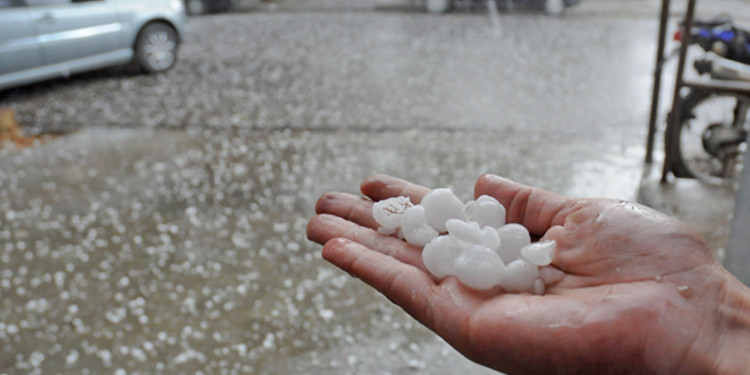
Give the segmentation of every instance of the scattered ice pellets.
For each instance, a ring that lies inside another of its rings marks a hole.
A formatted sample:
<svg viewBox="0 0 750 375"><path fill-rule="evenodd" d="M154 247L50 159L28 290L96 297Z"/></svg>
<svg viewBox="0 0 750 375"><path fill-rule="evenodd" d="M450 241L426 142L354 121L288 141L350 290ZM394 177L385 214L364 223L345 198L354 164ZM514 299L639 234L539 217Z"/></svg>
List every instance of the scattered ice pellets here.
<svg viewBox="0 0 750 375"><path fill-rule="evenodd" d="M423 206L418 205L409 208L403 215L401 227L403 231L404 237L408 243L421 247L425 246L428 242L437 237L439 233L429 225L426 223L425 210Z"/></svg>
<svg viewBox="0 0 750 375"><path fill-rule="evenodd" d="M420 205L424 206L428 224L441 233L446 232L446 222L450 219L459 218L464 207L463 201L456 197L450 189L442 188L433 190L426 194L422 200Z"/></svg>
<svg viewBox="0 0 750 375"><path fill-rule="evenodd" d="M349 355L347 358L347 365L348 363L349 367L353 367L356 366L357 362L357 357L353 355Z"/></svg>
<svg viewBox="0 0 750 375"><path fill-rule="evenodd" d="M508 263L520 258L521 249L525 246L531 243L530 235L527 229L523 225L512 223L511 224L507 224L497 229L500 239L500 247L497 253L500 255L504 262Z"/></svg>
<svg viewBox="0 0 750 375"><path fill-rule="evenodd" d="M506 265L501 282L501 286L508 291L513 292L527 292L531 291L535 280L539 277L539 270L536 265L533 264L522 258L513 261Z"/></svg>
<svg viewBox="0 0 750 375"><path fill-rule="evenodd" d="M451 237L447 236L440 236L429 242L424 248L422 254L422 258L425 265L429 272L436 277L441 278L446 276L455 274L454 267L455 260L459 256L461 249Z"/></svg>
<svg viewBox="0 0 750 375"><path fill-rule="evenodd" d="M556 241L540 241L524 246L521 250L521 256L537 266L545 266L550 265L554 257L556 246Z"/></svg>
<svg viewBox="0 0 750 375"><path fill-rule="evenodd" d="M376 202L373 206L372 212L375 220L383 227L393 229L400 227L403 214L404 214L407 209L413 206L409 198L407 197L400 196Z"/></svg>
<svg viewBox="0 0 750 375"><path fill-rule="evenodd" d="M491 288L500 284L503 277L503 271L504 265L500 257L492 250L480 245L475 245L464 251L456 258L454 266L456 275L461 282L471 288L478 290L486 290Z"/></svg>
<svg viewBox="0 0 750 375"><path fill-rule="evenodd" d="M66 357L65 360L66 365L70 366L74 364L75 364L79 357L79 353L78 352L74 347Z"/></svg>
<svg viewBox="0 0 750 375"><path fill-rule="evenodd" d="M505 224L506 212L505 207L494 198L487 195L483 195L473 201L468 202L462 211L461 218L467 221L477 222L482 227L486 227L499 228Z"/></svg>
<svg viewBox="0 0 750 375"><path fill-rule="evenodd" d="M335 313L333 310L329 309L323 309L319 311L319 316L326 321L328 321L332 319L335 315Z"/></svg>

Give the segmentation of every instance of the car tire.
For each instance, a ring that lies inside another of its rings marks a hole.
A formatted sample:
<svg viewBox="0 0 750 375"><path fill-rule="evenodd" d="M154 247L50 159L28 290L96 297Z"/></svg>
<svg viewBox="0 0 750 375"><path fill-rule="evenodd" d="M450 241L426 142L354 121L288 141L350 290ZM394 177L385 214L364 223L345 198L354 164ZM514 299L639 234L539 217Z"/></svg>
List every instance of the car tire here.
<svg viewBox="0 0 750 375"><path fill-rule="evenodd" d="M736 155L733 161L732 168L725 170L726 165L706 148L706 139L709 129L716 127L732 127L736 124L743 124L746 132L748 112L737 112L737 107L741 104L745 107L750 106L750 97L745 95L731 92L721 91L694 90L684 98L680 110L681 114L677 124L675 139L677 143L674 149L676 153L675 164L671 167L675 177L690 178L695 178L710 185L723 186L737 184L742 172L736 169L737 165L741 165L745 155ZM669 149L669 139L665 138L665 149ZM717 167L721 164L721 171L712 168ZM735 114L727 114L733 109ZM750 140L746 138L745 145Z"/></svg>
<svg viewBox="0 0 750 375"><path fill-rule="evenodd" d="M185 6L186 10L189 15L201 15L206 13L206 5L203 0L186 0Z"/></svg>
<svg viewBox="0 0 750 375"><path fill-rule="evenodd" d="M545 14L552 16L560 16L564 14L566 9L566 5L564 0L544 0L544 10Z"/></svg>
<svg viewBox="0 0 750 375"><path fill-rule="evenodd" d="M439 14L446 13L451 9L452 5L452 0L425 0L425 9L428 13Z"/></svg>
<svg viewBox="0 0 750 375"><path fill-rule="evenodd" d="M158 22L149 24L142 29L137 39L135 46L135 58L138 65L147 73L156 73L163 72L171 68L176 63L179 42L176 31L170 26L163 23Z"/></svg>
<svg viewBox="0 0 750 375"><path fill-rule="evenodd" d="M236 0L226 0L222 2L221 1L220 5L217 10L219 12L229 12L235 9L236 7Z"/></svg>

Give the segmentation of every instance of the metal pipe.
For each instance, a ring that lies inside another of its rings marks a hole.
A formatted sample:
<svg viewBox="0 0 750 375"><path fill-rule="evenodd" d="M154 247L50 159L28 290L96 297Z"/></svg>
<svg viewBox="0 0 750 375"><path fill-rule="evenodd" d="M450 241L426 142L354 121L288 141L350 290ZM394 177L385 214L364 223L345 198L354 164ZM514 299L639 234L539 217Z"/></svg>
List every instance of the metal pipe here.
<svg viewBox="0 0 750 375"><path fill-rule="evenodd" d="M665 136L666 140L665 149L665 158L662 173L661 183L666 183L668 180L668 175L672 170L675 161L679 139L677 139L677 126L680 126L679 122L680 118L682 99L680 93L684 85L684 74L688 48L692 41L692 29L694 18L696 0L688 0L688 7L683 25L684 31L680 50L679 59L673 98L672 108L668 117L668 123Z"/></svg>
<svg viewBox="0 0 750 375"><path fill-rule="evenodd" d="M684 87L716 91L729 92L741 94L750 94L750 83L746 82L722 80L694 81L690 80L686 80L682 83Z"/></svg>
<svg viewBox="0 0 750 375"><path fill-rule="evenodd" d="M750 233L747 229L750 222L750 152L746 151L744 157L743 170L739 190L737 194L734 215L726 254L725 267L745 284L750 286L750 246Z"/></svg>
<svg viewBox="0 0 750 375"><path fill-rule="evenodd" d="M654 82L652 96L652 100L648 131L646 150L645 163L651 164L653 160L653 152L655 136L657 130L656 124L657 120L662 78L662 72L665 61L664 50L665 50L667 29L670 5L670 0L662 0L662 4L660 16L659 31L654 76Z"/></svg>

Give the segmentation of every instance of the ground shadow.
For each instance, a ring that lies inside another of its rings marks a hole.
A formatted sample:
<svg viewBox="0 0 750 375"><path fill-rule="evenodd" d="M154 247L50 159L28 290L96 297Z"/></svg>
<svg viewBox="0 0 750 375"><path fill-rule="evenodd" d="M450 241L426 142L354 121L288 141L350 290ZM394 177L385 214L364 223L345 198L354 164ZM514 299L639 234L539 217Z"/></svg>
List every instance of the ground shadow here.
<svg viewBox="0 0 750 375"><path fill-rule="evenodd" d="M0 90L0 107L5 102L11 100L19 100L34 96L41 95L61 87L73 85L86 85L103 79L120 78L130 78L146 74L138 67L130 65L112 67L104 68L91 71L74 74L68 77L60 77L27 84L2 90Z"/></svg>

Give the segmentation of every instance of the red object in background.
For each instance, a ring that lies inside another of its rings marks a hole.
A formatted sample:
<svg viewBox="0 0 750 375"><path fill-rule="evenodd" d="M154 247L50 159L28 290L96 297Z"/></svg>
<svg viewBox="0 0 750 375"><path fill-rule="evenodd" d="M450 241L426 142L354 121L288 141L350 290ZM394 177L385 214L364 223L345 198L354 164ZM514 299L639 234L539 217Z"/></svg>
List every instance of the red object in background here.
<svg viewBox="0 0 750 375"><path fill-rule="evenodd" d="M673 38L675 41L682 41L683 35L683 28L682 30L681 28L677 30L674 35Z"/></svg>

